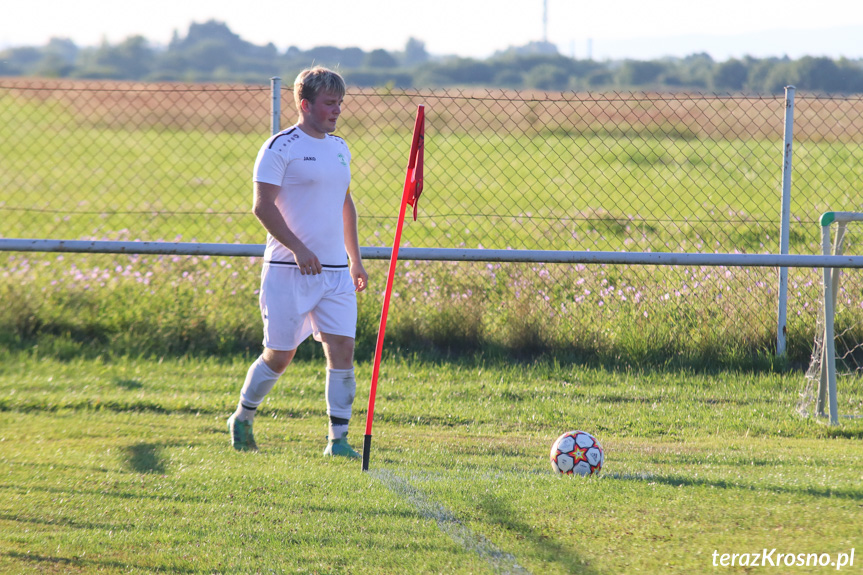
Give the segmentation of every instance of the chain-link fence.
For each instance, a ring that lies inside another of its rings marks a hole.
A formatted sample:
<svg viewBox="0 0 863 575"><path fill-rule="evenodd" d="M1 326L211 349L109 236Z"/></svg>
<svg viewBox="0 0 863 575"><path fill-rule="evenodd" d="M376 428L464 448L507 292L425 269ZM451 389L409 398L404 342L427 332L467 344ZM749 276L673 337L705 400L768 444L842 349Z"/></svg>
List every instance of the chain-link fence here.
<svg viewBox="0 0 863 575"><path fill-rule="evenodd" d="M352 192L360 214L360 241L365 246L391 245L416 105L426 105L425 184L418 221L407 224L403 242L414 247L518 248L522 249L779 253L784 98L733 95L532 93L492 90L395 91L348 88L338 132L352 149ZM2 237L264 243L264 232L251 213L251 173L255 155L270 131L270 86L147 84L0 79L0 212ZM723 339L740 343L734 348L768 351L775 339L777 275L772 269L705 269L604 266L437 264L415 262L404 267L401 290L417 307L396 313L396 331L437 343L486 340L510 347L566 348L615 355L623 345L634 360L653 354L681 354L680 336L699 354ZM861 210L859 192L863 174L863 98L831 98L797 94L789 252L818 254L818 218L824 210ZM817 305L818 275L814 270L792 270L789 291L789 351L802 357L814 330L813 308ZM6 278L29 277L33 259L5 255ZM296 120L290 88L282 90L284 128ZM82 266L67 259L59 284L80 276ZM455 309L458 317L474 317L458 336L447 317ZM126 270L130 263L110 259L96 269Z"/></svg>

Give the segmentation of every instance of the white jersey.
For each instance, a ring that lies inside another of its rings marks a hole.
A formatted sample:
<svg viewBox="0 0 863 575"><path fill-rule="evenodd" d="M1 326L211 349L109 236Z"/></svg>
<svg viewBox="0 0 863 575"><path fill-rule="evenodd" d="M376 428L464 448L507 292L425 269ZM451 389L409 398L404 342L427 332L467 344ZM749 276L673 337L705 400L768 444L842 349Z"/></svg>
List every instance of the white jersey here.
<svg viewBox="0 0 863 575"><path fill-rule="evenodd" d="M253 181L281 186L275 203L290 230L317 256L324 269L347 268L344 236L343 209L351 178L350 167L351 156L345 141L338 136L328 135L323 139L311 137L295 125L269 138L259 152L255 163ZM264 261L295 265L293 253L268 233Z"/></svg>

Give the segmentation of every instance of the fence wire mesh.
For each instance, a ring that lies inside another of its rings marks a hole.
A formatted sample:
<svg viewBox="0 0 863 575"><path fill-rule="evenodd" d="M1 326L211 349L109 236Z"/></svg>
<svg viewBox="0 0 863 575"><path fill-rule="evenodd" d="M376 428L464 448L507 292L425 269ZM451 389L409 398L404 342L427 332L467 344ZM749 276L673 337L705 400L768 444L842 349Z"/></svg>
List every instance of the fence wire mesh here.
<svg viewBox="0 0 863 575"><path fill-rule="evenodd" d="M360 214L360 242L367 246L391 246L416 105L426 105L425 185L418 222L408 221L403 242L414 247L516 248L520 249L779 253L784 101L780 96L626 93L555 93L465 89L406 91L348 88L338 132L352 149L352 192ZM264 243L264 231L251 213L251 173L256 152L270 133L270 86L125 83L0 79L0 235L11 237ZM777 270L587 266L447 264L416 262L400 271L401 294L415 303L394 314L406 335L446 340L452 309L475 319L463 336L509 346L565 347L616 354L623 345L634 359L653 354L701 353L716 341L734 340L744 349L768 350L775 341ZM860 210L859 190L863 166L863 98L821 97L797 94L791 217L791 253L818 253L818 216L828 210ZM175 258L123 260L105 256L44 256L54 273L53 284L32 275L37 256L4 255L4 276L8 296L27 299L34 296L7 286L28 283L46 290L82 289L81 278L93 273L109 285L138 282L149 272L139 262L147 261L172 278L163 288L199 275ZM792 270L789 286L789 353L808 358L818 297L817 270ZM252 282L236 280L237 267L218 259L224 285L236 285L250 321L255 320ZM296 121L290 87L282 90L284 128ZM372 262L375 289L382 290L384 270Z"/></svg>

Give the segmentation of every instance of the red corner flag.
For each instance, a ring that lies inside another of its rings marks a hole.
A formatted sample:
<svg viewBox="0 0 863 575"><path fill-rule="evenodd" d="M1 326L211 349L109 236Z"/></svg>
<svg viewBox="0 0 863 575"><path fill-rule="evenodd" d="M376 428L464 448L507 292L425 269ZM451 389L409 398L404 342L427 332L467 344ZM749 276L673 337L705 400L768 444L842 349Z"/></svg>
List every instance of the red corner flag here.
<svg viewBox="0 0 863 575"><path fill-rule="evenodd" d="M417 203L423 187L424 120L424 106L420 105L417 112L407 170L391 257L377 341L374 365L370 390L362 459L362 471L368 471L370 453L375 400L387 317L392 290L402 231L407 205L413 206L413 217L417 220Z"/></svg>
<svg viewBox="0 0 863 575"><path fill-rule="evenodd" d="M403 195L403 201L409 205L413 206L413 220L417 221L417 203L423 188L423 167L424 145L424 106L419 105L414 130L409 161Z"/></svg>

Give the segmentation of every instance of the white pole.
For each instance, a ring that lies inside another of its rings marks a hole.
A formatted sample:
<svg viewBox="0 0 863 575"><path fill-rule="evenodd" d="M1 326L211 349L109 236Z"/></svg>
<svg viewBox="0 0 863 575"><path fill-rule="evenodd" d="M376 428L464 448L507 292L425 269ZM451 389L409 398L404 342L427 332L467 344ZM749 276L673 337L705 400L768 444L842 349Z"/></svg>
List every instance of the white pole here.
<svg viewBox="0 0 863 575"><path fill-rule="evenodd" d="M830 424L838 424L838 404L836 394L836 374L834 332L834 317L835 309L833 295L833 271L824 267L823 272L824 325L823 346L825 351L823 356L822 371L826 370L827 378ZM830 240L830 229L829 224L822 227L822 253L826 255L831 253Z"/></svg>
<svg viewBox="0 0 863 575"><path fill-rule="evenodd" d="M834 361L833 356L828 356L827 335L826 325L822 325L821 344L821 365L817 398L816 403L816 416L825 416L825 405L827 400L828 384L828 362ZM822 234L821 242L822 248L822 255L831 255L829 236L829 229L830 225L834 220L834 213L828 212L821 216ZM828 293L830 287L827 280L826 270L822 270L823 275L822 286L824 294ZM826 317L827 303L822 295L822 318ZM835 298L833 301L835 306Z"/></svg>
<svg viewBox="0 0 863 575"><path fill-rule="evenodd" d="M794 98L796 87L787 85L785 101L785 115L782 178L781 218L780 231L780 254L785 255L789 253L790 200L791 192L792 158L793 125L794 117ZM779 269L779 290L776 356L785 356L786 346L787 301L788 270L785 266Z"/></svg>
<svg viewBox="0 0 863 575"><path fill-rule="evenodd" d="M399 249L399 258L403 260L424 261L509 262L564 264L608 264L680 266L775 267L816 268L846 268L863 269L863 256L836 255L705 253L568 251L540 250L433 248L412 248L404 247ZM0 252L110 253L131 254L236 256L262 257L265 249L265 244L233 244L131 241L57 240L16 238L0 238ZM391 256L391 247L360 247L362 259L389 260Z"/></svg>
<svg viewBox="0 0 863 575"><path fill-rule="evenodd" d="M277 134L280 130L281 102L281 77L271 77L271 135Z"/></svg>

